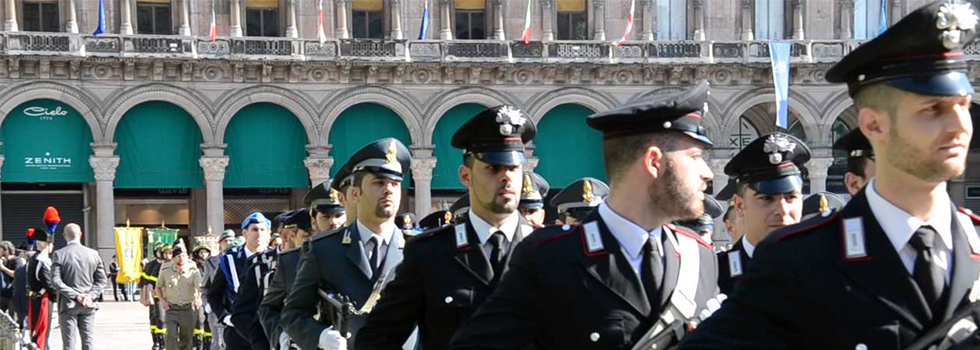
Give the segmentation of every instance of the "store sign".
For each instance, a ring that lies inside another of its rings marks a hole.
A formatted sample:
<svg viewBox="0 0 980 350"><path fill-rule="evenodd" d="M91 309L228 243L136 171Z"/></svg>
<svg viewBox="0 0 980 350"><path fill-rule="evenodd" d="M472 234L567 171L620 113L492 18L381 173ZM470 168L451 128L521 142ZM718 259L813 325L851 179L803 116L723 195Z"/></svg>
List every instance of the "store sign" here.
<svg viewBox="0 0 980 350"><path fill-rule="evenodd" d="M0 138L3 142L3 154L7 160L2 166L2 177L4 182L41 183L86 183L94 180L94 175L88 160L92 153L92 134L89 126L79 113L70 106L59 101L47 99L40 99L27 102L15 108L4 118L0 131Z"/></svg>
<svg viewBox="0 0 980 350"><path fill-rule="evenodd" d="M61 107L62 106L57 106L53 108L50 108L38 106L33 106L29 107L26 107L23 112L26 115L32 117L38 117L42 120L54 120L55 117L61 117L66 116L70 113Z"/></svg>
<svg viewBox="0 0 980 350"><path fill-rule="evenodd" d="M63 169L72 167L73 161L71 157L54 156L49 152L45 152L43 156L31 157L24 157L24 167L32 169L47 170Z"/></svg>

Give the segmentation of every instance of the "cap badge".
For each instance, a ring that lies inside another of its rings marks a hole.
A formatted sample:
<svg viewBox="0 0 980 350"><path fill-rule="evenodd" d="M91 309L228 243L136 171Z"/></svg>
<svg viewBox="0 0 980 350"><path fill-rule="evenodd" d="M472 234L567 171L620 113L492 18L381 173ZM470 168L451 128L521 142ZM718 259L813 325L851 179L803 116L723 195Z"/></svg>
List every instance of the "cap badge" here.
<svg viewBox="0 0 980 350"><path fill-rule="evenodd" d="M339 192L331 188L329 192L328 198L333 201L337 201L339 197Z"/></svg>
<svg viewBox="0 0 980 350"><path fill-rule="evenodd" d="M404 217L404 221L406 226L411 226L412 224L411 216L410 216L407 214L405 214Z"/></svg>
<svg viewBox="0 0 980 350"><path fill-rule="evenodd" d="M390 141L385 157L387 163L395 163L397 159L397 149L394 141Z"/></svg>
<svg viewBox="0 0 980 350"><path fill-rule="evenodd" d="M529 174L525 174L524 177L523 182L522 193L525 195L530 195L534 193L534 191L531 178Z"/></svg>
<svg viewBox="0 0 980 350"><path fill-rule="evenodd" d="M825 212L829 212L830 210L829 203L824 193L819 193L819 212L823 213Z"/></svg>
<svg viewBox="0 0 980 350"><path fill-rule="evenodd" d="M944 30L940 36L946 49L955 49L962 42L963 31L970 32L974 31L978 21L978 17L969 3L948 3L941 6L937 15L937 29Z"/></svg>
<svg viewBox="0 0 980 350"><path fill-rule="evenodd" d="M521 111L510 106L504 106L499 110L495 121L501 124L499 130L502 136L515 136L526 122L526 120Z"/></svg>
<svg viewBox="0 0 980 350"><path fill-rule="evenodd" d="M448 224L453 221L452 220L453 217L452 212L447 211L444 215L444 224Z"/></svg>
<svg viewBox="0 0 980 350"><path fill-rule="evenodd" d="M769 154L769 160L771 164L778 164L783 162L783 153L787 153L791 152L795 149L796 145L795 143L790 141L785 135L770 135L765 142L764 147L764 152Z"/></svg>
<svg viewBox="0 0 980 350"><path fill-rule="evenodd" d="M593 188L590 181L586 180L583 184L583 193L582 197L584 202L589 203L593 202L594 201L594 197Z"/></svg>

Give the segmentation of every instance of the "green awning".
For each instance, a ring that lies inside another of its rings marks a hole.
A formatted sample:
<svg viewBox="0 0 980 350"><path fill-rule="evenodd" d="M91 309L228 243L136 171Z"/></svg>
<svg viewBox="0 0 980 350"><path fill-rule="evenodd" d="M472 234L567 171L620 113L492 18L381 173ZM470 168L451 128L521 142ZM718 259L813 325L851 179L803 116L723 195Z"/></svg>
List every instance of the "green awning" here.
<svg viewBox="0 0 980 350"><path fill-rule="evenodd" d="M458 105L446 112L439 120L435 128L432 142L435 147L434 154L437 160L436 167L433 172L432 189L437 190L457 190L466 188L459 180L458 169L462 164L462 150L455 148L451 145L452 135L467 121L487 107L473 103Z"/></svg>
<svg viewBox="0 0 980 350"><path fill-rule="evenodd" d="M331 155L335 160L330 172L332 177L354 153L372 141L387 137L393 137L404 143L407 147L411 145L411 138L408 130L401 119L396 113L384 106L372 103L362 103L351 107L342 112L332 126L327 140L332 147ZM410 183L410 179L406 178L404 183ZM405 173L410 173L410 169L405 169ZM406 188L410 186L402 186Z"/></svg>
<svg viewBox="0 0 980 350"><path fill-rule="evenodd" d="M94 181L93 172L89 163L89 158L92 153L91 144L93 139L91 130L81 114L66 104L51 99L40 99L24 103L12 110L6 117L0 129L0 140L4 157L1 176L3 182L25 182L29 183L52 182L85 183Z"/></svg>
<svg viewBox="0 0 980 350"><path fill-rule="evenodd" d="M534 154L539 159L539 163L535 171L544 177L549 183L552 188L562 188L583 177L593 177L607 182L602 155L602 138L599 132L588 127L585 120L593 111L583 106L575 104L565 104L554 108L547 113L537 125L538 131L537 135L533 142L536 147Z"/></svg>
<svg viewBox="0 0 980 350"><path fill-rule="evenodd" d="M202 134L197 124L185 110L171 103L159 101L150 101L135 106L123 116L116 129L114 139L117 144L116 152L120 158L115 181L115 188L187 188L203 186L203 172L198 161L201 155Z"/></svg>
<svg viewBox="0 0 980 350"><path fill-rule="evenodd" d="M245 107L233 116L225 133L224 139L227 145L226 153L230 159L223 187L232 188L272 188L307 187L309 181L308 172L303 162L306 156L307 137L304 127L290 111L283 107L270 103L257 103Z"/></svg>

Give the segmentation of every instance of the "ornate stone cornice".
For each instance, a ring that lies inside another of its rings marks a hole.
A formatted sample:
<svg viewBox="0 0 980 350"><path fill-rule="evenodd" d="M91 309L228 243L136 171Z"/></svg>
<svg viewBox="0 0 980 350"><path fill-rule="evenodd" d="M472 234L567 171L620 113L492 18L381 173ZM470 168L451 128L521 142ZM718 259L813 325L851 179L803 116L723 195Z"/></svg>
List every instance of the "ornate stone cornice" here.
<svg viewBox="0 0 980 350"><path fill-rule="evenodd" d="M331 157L322 158L320 157L309 157L304 160L304 165L308 170L311 181L314 186L319 184L319 183L327 180L330 176L330 170L335 160Z"/></svg>
<svg viewBox="0 0 980 350"><path fill-rule="evenodd" d="M198 162L203 169L206 181L216 181L220 182L224 180L227 165L228 167L229 157L202 157Z"/></svg>
<svg viewBox="0 0 980 350"><path fill-rule="evenodd" d="M121 159L117 156L109 157L94 157L90 157L89 162L93 170L96 181L114 181L117 168Z"/></svg>

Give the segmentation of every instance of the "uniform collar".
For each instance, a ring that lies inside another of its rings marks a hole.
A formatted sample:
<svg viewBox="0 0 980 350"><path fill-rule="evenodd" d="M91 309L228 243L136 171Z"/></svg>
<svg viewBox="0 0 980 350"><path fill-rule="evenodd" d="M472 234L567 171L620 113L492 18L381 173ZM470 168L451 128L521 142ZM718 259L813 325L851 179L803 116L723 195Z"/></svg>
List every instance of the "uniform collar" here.
<svg viewBox="0 0 980 350"><path fill-rule="evenodd" d="M356 220L357 228L360 234L360 239L362 243L366 245L372 236L378 236L382 238L383 244L389 244L393 234L393 230L386 233L376 233L365 226L360 220Z"/></svg>
<svg viewBox="0 0 980 350"><path fill-rule="evenodd" d="M475 214L473 210L469 210L467 215L469 221L476 233L481 245L485 244L493 232L499 231L503 232L508 242L512 241L515 233L520 222L520 218L517 211L513 212L505 219L500 227L494 227Z"/></svg>
<svg viewBox="0 0 980 350"><path fill-rule="evenodd" d="M255 254L255 252L253 252L247 248L247 246L242 245L245 256L246 259L251 257L251 256Z"/></svg>
<svg viewBox="0 0 980 350"><path fill-rule="evenodd" d="M952 214L948 204L944 206L939 206L928 221L924 221L913 216L893 204L876 192L875 187L876 183L874 179L866 186L866 196L872 212L895 249L899 251L905 248L915 231L923 225L928 225L935 229L947 249L952 249L951 236ZM938 201L949 204L950 200L947 192L942 192Z"/></svg>
<svg viewBox="0 0 980 350"><path fill-rule="evenodd" d="M741 238L742 244L742 249L746 254L749 258L752 258L756 247L744 236Z"/></svg>
<svg viewBox="0 0 980 350"><path fill-rule="evenodd" d="M611 234L615 237L627 254L633 257L640 256L644 245L650 237L654 238L658 244L661 240L663 230L662 226L650 231L645 230L612 210L604 200L598 207L599 214L608 228Z"/></svg>

